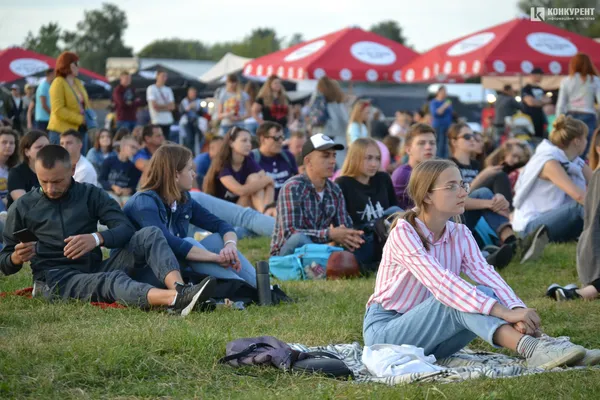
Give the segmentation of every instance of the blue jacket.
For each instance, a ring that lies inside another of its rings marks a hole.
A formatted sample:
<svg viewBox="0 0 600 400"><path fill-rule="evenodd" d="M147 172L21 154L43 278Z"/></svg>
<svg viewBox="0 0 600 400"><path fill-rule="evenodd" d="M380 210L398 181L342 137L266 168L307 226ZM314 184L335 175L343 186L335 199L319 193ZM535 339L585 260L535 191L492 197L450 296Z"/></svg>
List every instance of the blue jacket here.
<svg viewBox="0 0 600 400"><path fill-rule="evenodd" d="M173 212L163 201L155 191L142 191L137 193L128 200L123 209L126 215L137 229L150 226L155 226L161 229L170 247L178 259L184 259L193 246L190 242L185 241L190 223L200 228L214 233L218 233L222 236L229 232L233 231L233 227L229 224L215 216L190 197L189 193L185 192L186 201L177 204L177 209Z"/></svg>

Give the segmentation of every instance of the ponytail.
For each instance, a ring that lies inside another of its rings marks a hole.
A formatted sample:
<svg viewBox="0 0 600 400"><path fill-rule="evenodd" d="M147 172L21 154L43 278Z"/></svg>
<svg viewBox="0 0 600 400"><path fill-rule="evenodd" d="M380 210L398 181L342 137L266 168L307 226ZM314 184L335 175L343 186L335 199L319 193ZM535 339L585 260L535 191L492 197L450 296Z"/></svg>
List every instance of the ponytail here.
<svg viewBox="0 0 600 400"><path fill-rule="evenodd" d="M417 213L413 208L405 212L401 212L394 214L394 219L391 225L390 230L394 228L397 224L399 219L404 219L414 228L418 235L426 251L429 251L431 243L429 241L425 236L416 221Z"/></svg>

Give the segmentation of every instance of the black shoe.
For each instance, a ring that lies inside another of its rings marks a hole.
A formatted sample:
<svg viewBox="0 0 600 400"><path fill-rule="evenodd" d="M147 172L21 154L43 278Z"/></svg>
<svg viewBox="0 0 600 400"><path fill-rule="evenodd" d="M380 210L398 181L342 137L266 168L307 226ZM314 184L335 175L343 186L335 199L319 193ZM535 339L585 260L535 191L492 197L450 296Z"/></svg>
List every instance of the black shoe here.
<svg viewBox="0 0 600 400"><path fill-rule="evenodd" d="M555 297L556 301L566 301L579 299L582 297L575 291L578 289L574 288L567 289L565 288L558 288L555 292Z"/></svg>
<svg viewBox="0 0 600 400"><path fill-rule="evenodd" d="M532 233L523 239L520 246L523 252L521 253L523 254L520 263L523 264L528 261L534 261L538 259L543 253L545 247L549 242L548 230L545 225L542 225Z"/></svg>
<svg viewBox="0 0 600 400"><path fill-rule="evenodd" d="M189 284L185 285L179 284L176 285L177 296L174 305L168 308L168 312L173 314L180 315L183 317L188 315L194 308L194 307L198 302L203 303L211 298L214 292L216 285L216 279L213 277L207 277L198 284L194 285Z"/></svg>
<svg viewBox="0 0 600 400"><path fill-rule="evenodd" d="M563 290L563 292L566 291L574 290L578 289L577 285L573 284L570 284L563 287L558 284L554 283L548 287L546 292L546 296L554 300L558 300L557 298L557 294L556 294L559 289Z"/></svg>
<svg viewBox="0 0 600 400"><path fill-rule="evenodd" d="M511 262L513 255L513 250L511 244L506 244L501 246L498 250L490 254L486 257L486 261L497 269L501 269L507 266Z"/></svg>

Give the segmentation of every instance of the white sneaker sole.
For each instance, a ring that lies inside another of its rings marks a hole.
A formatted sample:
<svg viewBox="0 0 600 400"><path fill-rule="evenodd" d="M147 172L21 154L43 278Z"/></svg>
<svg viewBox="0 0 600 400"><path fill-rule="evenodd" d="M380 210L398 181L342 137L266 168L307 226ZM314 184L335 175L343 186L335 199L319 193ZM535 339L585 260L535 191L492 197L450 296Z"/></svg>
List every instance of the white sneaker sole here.
<svg viewBox="0 0 600 400"><path fill-rule="evenodd" d="M574 347L561 357L557 359L554 359L548 362L536 367L538 368L547 369L551 369L566 365L572 365L578 362L584 358L586 354L585 349L581 348Z"/></svg>
<svg viewBox="0 0 600 400"><path fill-rule="evenodd" d="M546 229L538 236L534 237L532 244L522 258L520 264L523 264L529 261L534 261L538 259L543 253L544 249L549 242L548 234Z"/></svg>
<svg viewBox="0 0 600 400"><path fill-rule="evenodd" d="M192 300L182 311L180 315L183 317L187 316L193 309L199 299L207 288L209 286L213 287L215 283L215 279L214 278L212 279L207 279L203 286L201 288L192 299Z"/></svg>

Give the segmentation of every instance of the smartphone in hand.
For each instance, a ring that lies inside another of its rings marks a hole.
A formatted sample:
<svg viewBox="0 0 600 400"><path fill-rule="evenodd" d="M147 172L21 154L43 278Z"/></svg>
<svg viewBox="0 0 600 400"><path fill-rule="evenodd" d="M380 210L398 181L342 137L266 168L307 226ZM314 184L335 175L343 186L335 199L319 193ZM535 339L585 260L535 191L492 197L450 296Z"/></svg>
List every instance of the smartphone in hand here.
<svg viewBox="0 0 600 400"><path fill-rule="evenodd" d="M13 234L21 243L35 242L39 240L35 234L26 228L21 230L20 230L13 233Z"/></svg>

